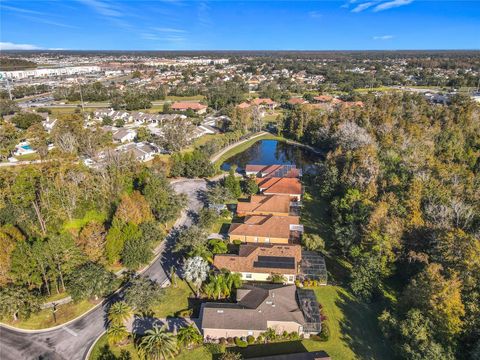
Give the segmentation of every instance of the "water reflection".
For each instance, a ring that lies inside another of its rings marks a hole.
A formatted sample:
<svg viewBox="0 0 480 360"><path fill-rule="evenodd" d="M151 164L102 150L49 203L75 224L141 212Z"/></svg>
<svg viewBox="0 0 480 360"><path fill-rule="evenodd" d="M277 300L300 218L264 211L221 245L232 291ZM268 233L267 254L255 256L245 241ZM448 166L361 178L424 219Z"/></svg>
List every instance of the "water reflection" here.
<svg viewBox="0 0 480 360"><path fill-rule="evenodd" d="M267 165L278 164L293 164L300 168L306 173L313 163L319 160L318 156L307 149L280 141L274 140L261 140L252 145L250 148L230 158L222 164L221 169L228 171L232 165L236 165L240 171L244 169L247 164Z"/></svg>

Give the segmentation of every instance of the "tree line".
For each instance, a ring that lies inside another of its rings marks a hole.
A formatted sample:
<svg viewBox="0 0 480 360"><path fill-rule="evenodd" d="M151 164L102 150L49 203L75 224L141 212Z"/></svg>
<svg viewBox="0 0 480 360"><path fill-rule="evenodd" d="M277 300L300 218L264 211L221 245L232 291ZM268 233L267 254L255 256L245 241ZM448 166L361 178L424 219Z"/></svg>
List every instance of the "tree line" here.
<svg viewBox="0 0 480 360"><path fill-rule="evenodd" d="M328 202L333 235L331 239L324 239L327 250L335 256L348 260L352 265L350 285L353 292L364 301L380 300L385 306L379 317L379 325L399 357L406 359L476 359L480 354L480 307L480 174L480 139L479 106L466 97L453 97L451 106L431 105L421 96L405 93L380 96L364 96L364 107L340 108L328 114L299 107L285 113L281 130L287 136L327 151L326 160L318 164L317 175L311 179L312 187Z"/></svg>

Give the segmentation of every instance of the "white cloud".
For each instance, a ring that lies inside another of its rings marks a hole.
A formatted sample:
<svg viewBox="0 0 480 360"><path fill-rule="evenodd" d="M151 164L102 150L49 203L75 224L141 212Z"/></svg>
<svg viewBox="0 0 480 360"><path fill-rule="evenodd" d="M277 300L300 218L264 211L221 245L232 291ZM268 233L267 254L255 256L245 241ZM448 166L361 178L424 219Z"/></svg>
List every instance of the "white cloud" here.
<svg viewBox="0 0 480 360"><path fill-rule="evenodd" d="M35 45L29 44L19 44L8 42L0 42L0 50L35 50L42 49L42 48Z"/></svg>
<svg viewBox="0 0 480 360"><path fill-rule="evenodd" d="M82 3L88 6L94 10L96 12L101 15L108 17L121 17L124 15L123 14L119 9L107 2L98 0L78 0Z"/></svg>
<svg viewBox="0 0 480 360"><path fill-rule="evenodd" d="M393 0L391 1L385 2L378 5L372 10L375 12L377 12L385 10L402 6L407 5L413 2L413 0Z"/></svg>
<svg viewBox="0 0 480 360"><path fill-rule="evenodd" d="M160 27L153 28L153 29L159 32L166 33L186 33L186 31L182 29L172 28Z"/></svg>
<svg viewBox="0 0 480 360"><path fill-rule="evenodd" d="M372 2L368 2L362 3L358 5L350 11L356 13L357 13L365 10L376 4L378 2L370 1Z"/></svg>
<svg viewBox="0 0 480 360"><path fill-rule="evenodd" d="M46 15L42 12L26 9L20 8L3 4L2 3L1 7L3 10L7 10L19 13L31 14L40 15Z"/></svg>
<svg viewBox="0 0 480 360"><path fill-rule="evenodd" d="M384 35L380 36L374 36L373 39L376 40L389 40L394 38L394 36L392 35Z"/></svg>
<svg viewBox="0 0 480 360"><path fill-rule="evenodd" d="M324 15L318 11L311 11L307 14L309 14L309 17L314 18L320 18Z"/></svg>

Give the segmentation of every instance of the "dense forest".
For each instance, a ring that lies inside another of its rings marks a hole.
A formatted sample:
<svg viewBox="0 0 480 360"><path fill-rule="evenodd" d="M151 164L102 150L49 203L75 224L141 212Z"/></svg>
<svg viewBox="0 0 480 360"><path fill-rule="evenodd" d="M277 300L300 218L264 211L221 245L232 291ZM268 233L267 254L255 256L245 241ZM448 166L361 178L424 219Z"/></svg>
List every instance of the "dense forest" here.
<svg viewBox="0 0 480 360"><path fill-rule="evenodd" d="M155 166L147 168L128 157L117 155L111 155L102 169L95 170L67 160L60 162L53 161L40 166L32 166L3 170L0 174L0 245L2 249L0 265L0 316L6 319L24 319L37 310L46 297L67 291L75 300L103 297L117 288L119 280L112 271L120 266L134 271L153 258L153 248L164 238L168 222L177 218L185 203L185 197L176 195L170 186L162 169Z"/></svg>
<svg viewBox="0 0 480 360"><path fill-rule="evenodd" d="M326 247L332 255L345 259L352 264L351 287L353 292L366 301L378 300L386 305L379 318L380 327L400 357L406 359L479 359L480 352L480 107L465 97L454 97L450 106L431 105L420 96L405 93L380 97L368 96L364 98L364 107L341 108L327 115L299 107L285 113L280 131L287 136L327 151L326 160L318 165L318 172L313 181L315 188L330 205L333 239Z"/></svg>

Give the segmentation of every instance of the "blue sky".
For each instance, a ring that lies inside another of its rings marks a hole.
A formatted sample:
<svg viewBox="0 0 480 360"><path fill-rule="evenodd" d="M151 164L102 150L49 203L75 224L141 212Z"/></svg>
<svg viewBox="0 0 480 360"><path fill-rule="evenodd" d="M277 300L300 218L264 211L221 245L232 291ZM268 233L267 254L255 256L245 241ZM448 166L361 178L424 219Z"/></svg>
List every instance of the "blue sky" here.
<svg viewBox="0 0 480 360"><path fill-rule="evenodd" d="M0 0L0 49L58 49L81 50L301 50L424 49L480 49L480 0L462 1L395 0L294 1L197 1L167 0L163 1L61 0L52 1Z"/></svg>

